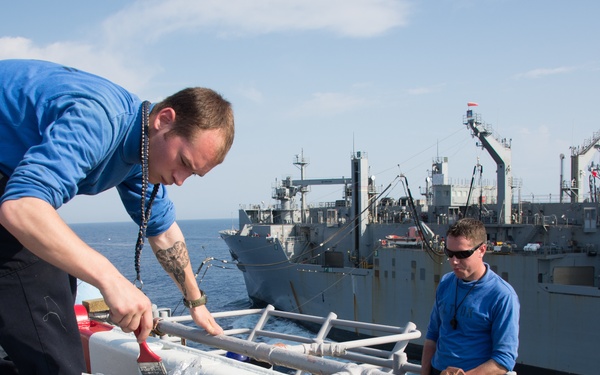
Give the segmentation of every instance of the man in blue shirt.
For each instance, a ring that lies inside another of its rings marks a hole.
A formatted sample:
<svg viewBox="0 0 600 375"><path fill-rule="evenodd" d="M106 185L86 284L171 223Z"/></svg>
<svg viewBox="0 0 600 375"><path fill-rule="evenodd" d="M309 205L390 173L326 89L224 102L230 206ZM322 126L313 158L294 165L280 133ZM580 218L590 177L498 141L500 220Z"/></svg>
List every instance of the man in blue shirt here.
<svg viewBox="0 0 600 375"><path fill-rule="evenodd" d="M233 142L234 122L230 103L212 90L201 88L187 88L153 106L105 79L71 68L43 61L7 60L0 62L0 214L0 344L22 374L80 374L86 370L73 308L76 277L98 288L110 309L110 319L128 333L140 327L139 342L145 340L152 329L151 301L102 255L87 245L65 224L55 210L78 194L94 195L116 186L128 214L140 225L140 236L136 250L140 251L145 235L161 264L178 286L195 322L212 334L221 334L222 330L205 307L206 298L196 283L182 233L175 221L175 211L163 185L180 185L191 175L203 176L223 161ZM147 184L155 184L151 195Z"/></svg>
<svg viewBox="0 0 600 375"><path fill-rule="evenodd" d="M460 220L450 227L447 233L445 252L453 271L443 276L438 287L427 331L422 357L422 368L421 375L456 374L495 374L502 375L513 369L517 357L519 322L519 301L514 289L494 272L483 261L487 246L487 237L484 225L478 220L466 218Z"/></svg>

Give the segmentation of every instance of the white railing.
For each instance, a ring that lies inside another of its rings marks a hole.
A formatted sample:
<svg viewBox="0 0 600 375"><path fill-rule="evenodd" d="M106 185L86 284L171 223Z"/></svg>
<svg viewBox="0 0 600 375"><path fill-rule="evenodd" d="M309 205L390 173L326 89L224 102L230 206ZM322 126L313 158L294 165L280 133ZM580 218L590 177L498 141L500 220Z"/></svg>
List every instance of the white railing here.
<svg viewBox="0 0 600 375"><path fill-rule="evenodd" d="M213 336L200 329L187 326L180 323L192 320L190 316L174 317L166 317L158 321L156 329L168 339L168 335L179 337L213 347L219 348L214 354L224 354L229 351L275 365L296 369L300 375L301 371L323 374L397 374L420 373L421 365L408 362L405 349L410 340L419 338L421 334L410 321L405 328L399 327L337 319L335 313L330 313L327 317L323 317L278 311L270 305L265 308L212 313L215 319L248 315L260 315L257 324L253 327L226 330L223 335ZM266 322L273 317L277 317L320 325L320 329L314 338L265 330ZM327 336L333 328L348 328L369 330L381 334L376 337L339 342L326 341ZM256 342L260 337L292 342L291 344ZM393 346L392 350L376 349L371 346L386 345ZM246 338L232 337L242 335Z"/></svg>

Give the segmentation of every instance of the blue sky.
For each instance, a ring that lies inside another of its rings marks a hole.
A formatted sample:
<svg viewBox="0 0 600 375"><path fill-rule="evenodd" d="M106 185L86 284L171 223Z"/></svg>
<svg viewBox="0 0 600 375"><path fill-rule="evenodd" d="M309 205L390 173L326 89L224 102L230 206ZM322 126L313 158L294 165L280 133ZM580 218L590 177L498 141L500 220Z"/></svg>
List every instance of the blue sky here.
<svg viewBox="0 0 600 375"><path fill-rule="evenodd" d="M299 170L290 163L301 151L310 161L307 178L349 176L352 150L366 151L378 185L387 186L400 172L406 175L416 196L436 155L449 157L451 178L469 182L476 162L483 164L483 179L494 180L496 167L486 152L480 149L461 121L469 101L480 103L475 109L503 137L512 139L514 177L523 179L521 196L559 195L560 153L567 155L565 167L568 174L570 146L578 146L600 129L600 51L598 47L600 3L594 0L569 1L547 0L440 0L436 1L388 0L229 0L171 0L71 2L15 1L0 14L0 58L31 58L55 61L105 76L144 98L155 102L189 85L214 88L233 103L236 117L236 141L224 163L202 178L192 177L181 187L168 188L178 208L178 219L236 218L239 205L270 201L272 185L288 175L299 179ZM67 222L128 221L114 189L95 197L79 197L59 210ZM339 200L341 188L312 188L310 202ZM405 194L397 187L390 195L397 197Z"/></svg>

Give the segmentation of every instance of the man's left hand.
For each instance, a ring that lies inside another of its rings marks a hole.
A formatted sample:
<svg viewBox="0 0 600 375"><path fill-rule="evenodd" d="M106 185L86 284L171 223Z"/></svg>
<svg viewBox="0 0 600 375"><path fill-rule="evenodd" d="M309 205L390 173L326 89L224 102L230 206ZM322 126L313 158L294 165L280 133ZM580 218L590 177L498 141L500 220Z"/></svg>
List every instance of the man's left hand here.
<svg viewBox="0 0 600 375"><path fill-rule="evenodd" d="M218 325L204 304L190 309L190 313L195 323L199 326L206 330L209 334L214 335L218 335L223 333L223 329Z"/></svg>

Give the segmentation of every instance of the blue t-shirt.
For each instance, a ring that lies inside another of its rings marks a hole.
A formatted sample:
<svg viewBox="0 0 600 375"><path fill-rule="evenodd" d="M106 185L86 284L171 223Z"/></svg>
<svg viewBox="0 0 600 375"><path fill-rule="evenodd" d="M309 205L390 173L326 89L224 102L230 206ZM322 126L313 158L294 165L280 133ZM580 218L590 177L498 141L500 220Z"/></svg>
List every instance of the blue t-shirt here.
<svg viewBox="0 0 600 375"><path fill-rule="evenodd" d="M48 62L32 60L2 60L0 64L0 81L2 85L0 96L0 172L10 177L0 202L27 197L39 198L58 208L79 194L94 195L113 187L117 188L125 208L134 221L139 224L141 219L140 206L142 174L140 157L141 145L141 100L121 87L100 77L71 68ZM175 221L174 206L168 197L165 187L161 186L153 205L151 218L148 224L147 235L154 236L166 231ZM153 189L150 184L147 195Z"/></svg>
<svg viewBox="0 0 600 375"><path fill-rule="evenodd" d="M468 371L491 359L509 370L513 370L518 352L519 311L520 307L517 294L510 285L490 269L486 262L486 273L475 286L476 281L467 282L459 280L452 271L442 277L436 293L436 300L432 310L426 338L436 342L436 351L432 359L432 364L436 369L443 370L450 366L458 367ZM455 304L460 306L456 310L457 326L455 330L451 323L455 312Z"/></svg>

